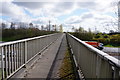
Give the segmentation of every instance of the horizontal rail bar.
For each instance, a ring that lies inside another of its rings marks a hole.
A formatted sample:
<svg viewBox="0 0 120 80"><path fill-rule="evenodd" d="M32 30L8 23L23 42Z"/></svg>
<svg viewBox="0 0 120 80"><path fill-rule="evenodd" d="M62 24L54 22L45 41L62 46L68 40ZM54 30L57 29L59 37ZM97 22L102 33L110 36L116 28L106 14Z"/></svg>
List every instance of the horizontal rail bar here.
<svg viewBox="0 0 120 80"><path fill-rule="evenodd" d="M53 34L45 35L36 37L24 39L20 40L13 41L1 43L0 42L0 46L3 46L13 44L23 42L32 40L42 38L52 36L57 34L59 33L55 33Z"/></svg>
<svg viewBox="0 0 120 80"><path fill-rule="evenodd" d="M62 36L62 33L57 33L53 34L41 36L31 38L20 40L10 42L2 43L0 45L0 58L3 58L1 59L1 63L0 67L2 68L2 79L6 79L11 77L12 76L18 71L25 66L34 58L41 52L44 50L61 36Z"/></svg>
<svg viewBox="0 0 120 80"><path fill-rule="evenodd" d="M114 79L116 78L120 78L120 60L117 59L111 56L106 53L103 53L105 52L99 50L79 39L70 34L67 34L67 38L73 52L73 53L75 56L78 66L82 71L86 79L87 78L110 78Z"/></svg>
<svg viewBox="0 0 120 80"><path fill-rule="evenodd" d="M115 57L111 56L108 54L104 52L99 50L96 48L95 48L92 46L88 44L87 44L83 41L77 38L70 34L69 35L77 41L84 45L86 47L90 50L97 53L99 55L104 59L109 60L110 61L118 67L120 67L120 63L117 62L120 61L120 60L116 59Z"/></svg>

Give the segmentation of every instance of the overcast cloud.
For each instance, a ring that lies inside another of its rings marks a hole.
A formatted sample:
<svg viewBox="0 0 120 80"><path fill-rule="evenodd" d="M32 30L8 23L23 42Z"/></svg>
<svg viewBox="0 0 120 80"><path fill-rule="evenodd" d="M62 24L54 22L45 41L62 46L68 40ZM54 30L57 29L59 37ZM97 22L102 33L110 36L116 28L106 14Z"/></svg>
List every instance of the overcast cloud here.
<svg viewBox="0 0 120 80"><path fill-rule="evenodd" d="M47 1L39 0L35 2L34 0L25 0L27 1L21 0L2 0L2 2L0 2L0 8L2 9L0 12L1 19L4 21L10 21L8 22L15 21L28 22L33 22L34 24L47 25L48 21L51 20L51 23L54 24L63 24L65 28L64 28L65 30L63 31L71 31L72 26L76 27L77 28L80 26L84 27L87 31L88 28L91 28L94 32L95 25L100 31L104 32L105 31L106 33L106 28L115 30L115 29L111 27L113 26L117 27L116 22L117 24L117 15L114 14L117 9L116 7L117 5L118 0L81 0L75 0L74 2L70 0L57 0ZM116 24L114 24L110 25L112 21ZM104 24L104 28L103 26Z"/></svg>

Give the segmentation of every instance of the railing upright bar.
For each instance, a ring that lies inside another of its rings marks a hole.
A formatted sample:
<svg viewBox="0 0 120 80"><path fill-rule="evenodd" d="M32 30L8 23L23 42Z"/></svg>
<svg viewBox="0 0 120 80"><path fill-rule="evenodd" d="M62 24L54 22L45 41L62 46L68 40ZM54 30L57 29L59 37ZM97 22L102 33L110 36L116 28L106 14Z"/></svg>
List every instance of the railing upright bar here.
<svg viewBox="0 0 120 80"><path fill-rule="evenodd" d="M118 68L114 68L114 78L120 78L119 74L120 76L120 73Z"/></svg>
<svg viewBox="0 0 120 80"><path fill-rule="evenodd" d="M13 50L13 43L10 47L10 51L11 55L10 53L11 63L11 74L13 71L13 67L14 69L13 62L14 64L13 59L13 53L14 55Z"/></svg>
<svg viewBox="0 0 120 80"><path fill-rule="evenodd" d="M3 43L0 44L0 48L2 56L3 57L4 55L4 59L2 58L1 62L4 66L4 69L1 69L5 72L1 74L5 76L2 77L6 79L9 78L22 68L28 64L32 59L33 61L33 57L34 59L38 54L44 50L52 43L61 36L61 33L56 33L54 34L53 34L42 36L35 37L21 40L9 42Z"/></svg>
<svg viewBox="0 0 120 80"><path fill-rule="evenodd" d="M21 62L22 62L21 55L21 45L22 43L19 44L19 48L20 58L20 67L22 65Z"/></svg>
<svg viewBox="0 0 120 80"><path fill-rule="evenodd" d="M81 69L83 73L85 78L89 80L89 78L104 78L117 79L115 78L119 79L120 77L120 63L119 65L120 60L117 59L109 55L108 54L101 51L89 45L75 37L70 34L67 34L67 37L74 55L75 55L76 60L78 64L78 68L79 66L80 68ZM111 68L115 67L114 68L114 69ZM81 50L78 50L79 49Z"/></svg>
<svg viewBox="0 0 120 80"><path fill-rule="evenodd" d="M21 67L23 59L22 58L22 43L20 43L20 60L21 60L20 65Z"/></svg>
<svg viewBox="0 0 120 80"><path fill-rule="evenodd" d="M25 41L25 62L24 62L26 66L27 58L27 50L28 46L27 45L27 41Z"/></svg>
<svg viewBox="0 0 120 80"><path fill-rule="evenodd" d="M20 65L20 59L19 48L19 42L17 46L18 50L17 53L18 51L18 58L17 56L18 60L18 69Z"/></svg>
<svg viewBox="0 0 120 80"><path fill-rule="evenodd" d="M5 79L8 75L8 66L7 62L8 64L8 59L7 50L7 46L4 46L4 50L5 60L5 73L2 75L5 75Z"/></svg>
<svg viewBox="0 0 120 80"><path fill-rule="evenodd" d="M10 56L10 45L7 46L8 50L7 54L8 56L8 73L10 76L11 70L10 71L11 67L10 63L11 65Z"/></svg>
<svg viewBox="0 0 120 80"><path fill-rule="evenodd" d="M5 69L4 64L4 51L2 46L1 48L1 67L2 71L1 69L2 73L2 78L3 80L5 78L4 73L5 75L4 71L4 67Z"/></svg>
<svg viewBox="0 0 120 80"><path fill-rule="evenodd" d="M14 68L14 72L16 69L16 55L15 48L15 44L13 44L13 52L14 52L13 56Z"/></svg>
<svg viewBox="0 0 120 80"><path fill-rule="evenodd" d="M16 70L18 67L18 48L17 48L18 46L17 42L15 46L16 54Z"/></svg>

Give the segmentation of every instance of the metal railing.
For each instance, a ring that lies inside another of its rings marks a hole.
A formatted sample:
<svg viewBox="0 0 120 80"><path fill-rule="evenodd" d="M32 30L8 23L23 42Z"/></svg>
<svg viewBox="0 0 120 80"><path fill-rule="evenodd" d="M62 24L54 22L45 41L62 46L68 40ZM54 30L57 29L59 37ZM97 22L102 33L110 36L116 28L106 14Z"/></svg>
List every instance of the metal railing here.
<svg viewBox="0 0 120 80"><path fill-rule="evenodd" d="M113 57L108 55L108 54L101 51L95 48L90 45L87 44L83 41L82 41L75 37L70 34L67 34L67 38L71 49L73 54L74 54L76 62L77 62L77 65L82 72L85 78L85 79L92 78L99 78L112 79L112 80L117 78L118 80L120 77L120 60L117 59Z"/></svg>
<svg viewBox="0 0 120 80"><path fill-rule="evenodd" d="M2 79L6 79L9 78L15 73L22 68L36 56L43 50L56 40L63 34L59 33L56 33L54 34L47 35L31 38L25 39L11 42L1 43L0 46L1 62L2 78Z"/></svg>

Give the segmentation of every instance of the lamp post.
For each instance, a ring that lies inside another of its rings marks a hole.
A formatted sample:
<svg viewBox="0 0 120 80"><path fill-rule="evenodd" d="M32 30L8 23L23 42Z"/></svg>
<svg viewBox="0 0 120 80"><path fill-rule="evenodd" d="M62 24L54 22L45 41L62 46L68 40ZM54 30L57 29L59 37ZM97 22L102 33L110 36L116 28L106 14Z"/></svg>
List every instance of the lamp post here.
<svg viewBox="0 0 120 80"><path fill-rule="evenodd" d="M50 27L50 25L51 21L49 19L49 32L51 30Z"/></svg>

